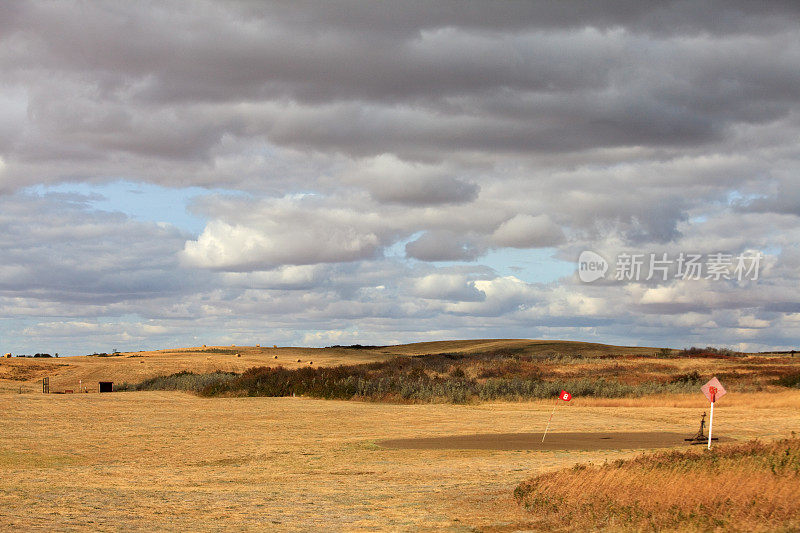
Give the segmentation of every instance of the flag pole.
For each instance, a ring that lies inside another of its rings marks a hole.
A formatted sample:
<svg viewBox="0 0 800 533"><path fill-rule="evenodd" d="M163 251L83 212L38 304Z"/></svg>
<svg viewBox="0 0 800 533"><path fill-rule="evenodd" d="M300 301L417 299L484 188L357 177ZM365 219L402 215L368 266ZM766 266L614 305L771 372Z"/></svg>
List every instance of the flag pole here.
<svg viewBox="0 0 800 533"><path fill-rule="evenodd" d="M710 410L709 431L708 447L706 448L709 450L711 449L712 437L713 419L714 405L715 401L714 403L715 396L712 395L712 398Z"/></svg>
<svg viewBox="0 0 800 533"><path fill-rule="evenodd" d="M541 442L543 443L545 439L551 421L555 410L558 404L558 399L556 399L556 404L555 402L554 407L551 413L551 415L548 421L545 432L544 431L543 437Z"/></svg>
<svg viewBox="0 0 800 533"><path fill-rule="evenodd" d="M704 385L701 389L711 404L710 409L708 445L706 449L711 450L712 441L713 419L714 405L718 396L722 397L727 392L717 378L713 377L709 382Z"/></svg>

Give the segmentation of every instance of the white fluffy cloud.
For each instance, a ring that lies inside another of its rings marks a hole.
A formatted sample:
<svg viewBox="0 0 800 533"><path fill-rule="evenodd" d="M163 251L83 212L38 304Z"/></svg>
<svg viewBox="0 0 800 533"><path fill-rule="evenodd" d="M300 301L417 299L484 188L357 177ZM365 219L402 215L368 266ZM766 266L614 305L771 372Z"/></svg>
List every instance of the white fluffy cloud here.
<svg viewBox="0 0 800 533"><path fill-rule="evenodd" d="M209 224L197 240L187 242L184 251L184 257L189 265L215 269L243 270L248 269L262 269L284 264L309 264L352 261L374 257L378 251L380 242L378 236L371 232L360 231L358 227L343 225L321 220L318 225L299 226L295 224L269 224L264 227L255 228L216 221Z"/></svg>

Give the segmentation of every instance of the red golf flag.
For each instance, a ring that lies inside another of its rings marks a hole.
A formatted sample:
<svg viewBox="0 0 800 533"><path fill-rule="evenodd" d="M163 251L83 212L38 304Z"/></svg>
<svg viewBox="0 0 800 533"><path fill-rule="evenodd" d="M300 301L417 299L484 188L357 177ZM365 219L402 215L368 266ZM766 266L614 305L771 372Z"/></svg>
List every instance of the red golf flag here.
<svg viewBox="0 0 800 533"><path fill-rule="evenodd" d="M562 390L559 396L560 398L561 399L565 401L570 401L572 397L571 394L564 390Z"/></svg>

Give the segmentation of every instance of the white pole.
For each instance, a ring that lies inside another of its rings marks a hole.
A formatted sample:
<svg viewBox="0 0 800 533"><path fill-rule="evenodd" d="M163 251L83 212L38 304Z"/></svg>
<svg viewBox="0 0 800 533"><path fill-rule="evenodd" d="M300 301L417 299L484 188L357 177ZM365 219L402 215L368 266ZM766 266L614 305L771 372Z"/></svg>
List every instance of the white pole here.
<svg viewBox="0 0 800 533"><path fill-rule="evenodd" d="M558 400L556 400L556 404L555 404L552 412L547 424L546 429L543 435L542 442L543 443L545 439L551 421L555 410L558 404Z"/></svg>
<svg viewBox="0 0 800 533"><path fill-rule="evenodd" d="M713 417L714 407L714 403L712 400L711 405L710 412L709 431L708 450L712 449L711 448L712 437Z"/></svg>

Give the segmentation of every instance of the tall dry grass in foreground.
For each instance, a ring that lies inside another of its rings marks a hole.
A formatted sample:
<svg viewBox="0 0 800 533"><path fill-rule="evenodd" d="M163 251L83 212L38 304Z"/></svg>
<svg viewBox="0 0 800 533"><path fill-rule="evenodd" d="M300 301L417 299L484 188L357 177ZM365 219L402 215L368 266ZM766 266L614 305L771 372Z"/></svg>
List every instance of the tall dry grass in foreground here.
<svg viewBox="0 0 800 533"><path fill-rule="evenodd" d="M536 528L552 530L657 530L710 531L715 529L757 531L790 531L800 527L800 437L765 444L757 441L740 444L720 445L710 451L704 448L660 453L599 465L577 465L570 469L538 476L520 484L514 491L516 500L535 516Z"/></svg>

